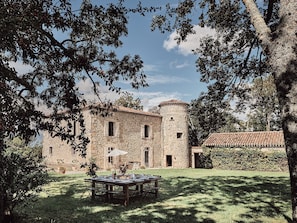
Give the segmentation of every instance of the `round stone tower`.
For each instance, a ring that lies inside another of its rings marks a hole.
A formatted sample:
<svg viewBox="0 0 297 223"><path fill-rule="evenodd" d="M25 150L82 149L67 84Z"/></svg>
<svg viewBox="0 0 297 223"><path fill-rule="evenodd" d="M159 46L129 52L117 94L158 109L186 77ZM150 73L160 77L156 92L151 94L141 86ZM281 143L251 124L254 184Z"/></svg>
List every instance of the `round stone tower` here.
<svg viewBox="0 0 297 223"><path fill-rule="evenodd" d="M176 100L171 100L160 103L160 114L162 117L162 129L161 127L162 135L163 161L162 166L165 167L181 168L185 168L189 167L190 161L188 136L189 138L188 127L188 109L187 111L188 104L182 101Z"/></svg>

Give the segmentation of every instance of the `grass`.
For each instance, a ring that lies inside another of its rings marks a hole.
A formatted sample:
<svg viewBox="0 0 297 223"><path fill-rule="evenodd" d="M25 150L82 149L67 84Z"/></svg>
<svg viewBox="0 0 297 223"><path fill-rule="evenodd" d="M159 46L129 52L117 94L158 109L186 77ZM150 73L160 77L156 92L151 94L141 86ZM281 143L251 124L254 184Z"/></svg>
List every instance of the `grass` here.
<svg viewBox="0 0 297 223"><path fill-rule="evenodd" d="M61 175L55 174L51 175L52 182L45 186L37 201L19 210L21 215L26 213L23 223L96 223L102 222L107 223L119 222L144 223L150 222L154 223L183 222L190 223L194 222L199 223L272 223L290 222L291 212L289 178L287 173L240 171L207 170L203 169L152 169L150 170L138 170L139 173L162 175L160 194L158 199L136 200L132 201L128 207L117 204L108 204L98 200L90 201L89 187L83 180L87 176L83 174L71 174ZM101 174L111 174L105 172Z"/></svg>

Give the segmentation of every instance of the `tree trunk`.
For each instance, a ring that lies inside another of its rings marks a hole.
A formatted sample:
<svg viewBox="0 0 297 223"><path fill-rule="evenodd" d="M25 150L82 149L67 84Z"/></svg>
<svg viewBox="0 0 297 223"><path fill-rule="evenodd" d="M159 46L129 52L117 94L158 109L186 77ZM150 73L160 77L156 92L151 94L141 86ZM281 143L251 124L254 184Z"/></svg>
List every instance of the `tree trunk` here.
<svg viewBox="0 0 297 223"><path fill-rule="evenodd" d="M1 179L4 175L3 170L4 170L3 165L3 151L4 149L3 132L1 128L2 127L1 122L1 120L0 119L0 222L6 222L4 221L5 215L5 209L4 199L5 195L4 193L2 184L4 183L2 179Z"/></svg>
<svg viewBox="0 0 297 223"><path fill-rule="evenodd" d="M271 129L271 113L267 113L269 114L266 114L266 131L270 131Z"/></svg>
<svg viewBox="0 0 297 223"><path fill-rule="evenodd" d="M282 125L284 134L287 155L290 175L292 208L292 222L297 223L297 12L297 0L280 0L280 8L279 12L280 22L274 33L270 31L262 16L253 0L243 0L244 3L251 17L251 20L255 28L262 45L263 50L266 52L271 69L274 76L276 86L281 110Z"/></svg>
<svg viewBox="0 0 297 223"><path fill-rule="evenodd" d="M284 128L284 132L286 147L290 176L291 192L292 212L292 217L293 221L292 222L296 223L297 221L297 145L296 141L297 137L297 133L291 132L285 126Z"/></svg>
<svg viewBox="0 0 297 223"><path fill-rule="evenodd" d="M283 78L278 78L276 81L276 83L279 95L279 100L281 104L282 112L281 114L282 118L282 124L284 135L287 155L290 175L291 189L292 211L293 222L297 222L297 67L296 62L291 62L291 65L288 64L288 67L292 67L294 70L287 69L289 70L281 75L279 75Z"/></svg>
<svg viewBox="0 0 297 223"><path fill-rule="evenodd" d="M270 52L270 63L274 76L281 108L282 125L284 134L287 155L290 175L291 188L292 216L293 222L297 222L297 12L297 0L281 0L280 15L282 19L274 38L273 42L269 48Z"/></svg>

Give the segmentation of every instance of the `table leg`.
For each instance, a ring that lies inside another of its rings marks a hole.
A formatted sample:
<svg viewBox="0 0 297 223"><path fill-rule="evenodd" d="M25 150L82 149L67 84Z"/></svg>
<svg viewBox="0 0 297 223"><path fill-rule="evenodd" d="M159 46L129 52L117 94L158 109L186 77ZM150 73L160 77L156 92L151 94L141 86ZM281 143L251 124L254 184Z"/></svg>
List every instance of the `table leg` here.
<svg viewBox="0 0 297 223"><path fill-rule="evenodd" d="M136 184L135 190L137 191L137 195L141 195L142 194L142 190L143 190L142 184L138 184L140 183Z"/></svg>
<svg viewBox="0 0 297 223"><path fill-rule="evenodd" d="M129 194L128 185L124 185L123 187L124 197L124 206L128 206L129 204Z"/></svg>
<svg viewBox="0 0 297 223"><path fill-rule="evenodd" d="M155 196L157 199L158 195L158 180L156 180L155 183Z"/></svg>
<svg viewBox="0 0 297 223"><path fill-rule="evenodd" d="M94 200L95 200L95 182L96 181L92 180L91 187L91 199Z"/></svg>
<svg viewBox="0 0 297 223"><path fill-rule="evenodd" d="M105 202L108 202L110 199L109 195L110 197L109 191L110 189L108 184L105 184Z"/></svg>
<svg viewBox="0 0 297 223"><path fill-rule="evenodd" d="M140 183L140 195L143 196L143 184L144 186L143 182L141 185Z"/></svg>

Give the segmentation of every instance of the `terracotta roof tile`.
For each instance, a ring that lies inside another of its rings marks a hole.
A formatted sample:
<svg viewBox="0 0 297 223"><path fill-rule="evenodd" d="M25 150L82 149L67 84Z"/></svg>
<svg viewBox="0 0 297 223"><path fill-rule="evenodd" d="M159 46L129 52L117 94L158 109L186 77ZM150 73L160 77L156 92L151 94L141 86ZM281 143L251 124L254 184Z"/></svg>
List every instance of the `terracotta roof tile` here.
<svg viewBox="0 0 297 223"><path fill-rule="evenodd" d="M272 148L279 147L277 148L284 147L285 147L284 140L283 132L281 131L264 131L260 132L243 132L221 133L212 133L205 141L202 146L209 147L261 147L259 148L266 147Z"/></svg>

